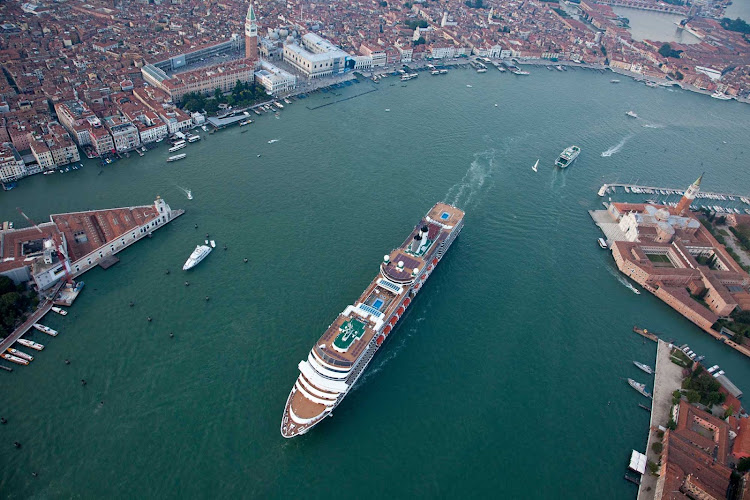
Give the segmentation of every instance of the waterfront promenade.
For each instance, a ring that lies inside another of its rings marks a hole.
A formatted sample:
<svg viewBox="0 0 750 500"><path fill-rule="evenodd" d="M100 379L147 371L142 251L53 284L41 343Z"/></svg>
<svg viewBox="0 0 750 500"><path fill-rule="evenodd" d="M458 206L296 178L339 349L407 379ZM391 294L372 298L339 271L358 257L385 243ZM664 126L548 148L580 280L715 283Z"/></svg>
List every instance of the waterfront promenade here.
<svg viewBox="0 0 750 500"><path fill-rule="evenodd" d="M650 427L645 454L649 461L659 464L659 455L654 453L651 449L652 444L658 439L657 434L660 426L666 427L670 417L672 393L681 388L682 374L682 368L670 361L672 345L659 339L657 346L657 354L655 368L653 397L650 420ZM642 477L637 498L639 500L650 500L654 499L659 478L647 471Z"/></svg>

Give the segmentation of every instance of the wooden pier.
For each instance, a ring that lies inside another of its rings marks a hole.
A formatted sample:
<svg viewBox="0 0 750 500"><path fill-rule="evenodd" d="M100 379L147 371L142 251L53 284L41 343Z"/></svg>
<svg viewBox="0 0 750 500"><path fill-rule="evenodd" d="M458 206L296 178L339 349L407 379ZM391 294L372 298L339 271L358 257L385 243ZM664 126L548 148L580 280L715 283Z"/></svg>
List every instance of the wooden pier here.
<svg viewBox="0 0 750 500"><path fill-rule="evenodd" d="M646 329L642 329L634 325L633 330L634 332L642 336L655 342L658 342L658 337L655 333L650 332Z"/></svg>

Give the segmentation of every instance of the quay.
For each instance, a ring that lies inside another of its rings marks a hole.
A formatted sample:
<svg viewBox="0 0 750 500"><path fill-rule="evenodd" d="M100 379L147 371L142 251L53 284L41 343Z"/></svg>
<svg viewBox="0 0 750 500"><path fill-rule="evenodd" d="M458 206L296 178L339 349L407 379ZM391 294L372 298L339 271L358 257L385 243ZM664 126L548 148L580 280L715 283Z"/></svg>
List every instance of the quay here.
<svg viewBox="0 0 750 500"><path fill-rule="evenodd" d="M634 332L646 338L655 342L656 342L660 341L657 335L645 329L642 329L634 325L633 330Z"/></svg>
<svg viewBox="0 0 750 500"><path fill-rule="evenodd" d="M684 189L664 187L650 186L627 183L604 183L599 190L597 194L601 197L605 196L609 189L622 188L627 192L631 192L639 194L660 194L660 190L676 195L684 195ZM716 199L725 201L723 198L729 199L730 196L746 204L750 204L744 201L748 199L746 196L732 193L722 193L710 192L701 190L697 195L697 198L705 198ZM637 193L639 189L642 193ZM637 189L634 192L633 188Z"/></svg>
<svg viewBox="0 0 750 500"><path fill-rule="evenodd" d="M659 339L657 346L657 353L654 380L653 398L649 426L648 440L645 453L648 459L655 463L659 463L659 456L651 450L652 445L657 439L657 432L669 422L672 403L672 393L681 388L682 376L682 368L670 361L672 345ZM657 483L661 478L646 472L642 477L638 492L637 500L653 500L657 490Z"/></svg>

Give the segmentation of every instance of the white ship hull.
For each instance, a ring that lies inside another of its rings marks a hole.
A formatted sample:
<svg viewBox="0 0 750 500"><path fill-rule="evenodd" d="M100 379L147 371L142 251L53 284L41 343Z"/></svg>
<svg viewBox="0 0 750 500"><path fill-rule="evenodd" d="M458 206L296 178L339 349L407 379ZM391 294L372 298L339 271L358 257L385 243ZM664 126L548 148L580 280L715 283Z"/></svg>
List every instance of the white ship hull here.
<svg viewBox="0 0 750 500"><path fill-rule="evenodd" d="M294 425L289 416L291 401L295 393L294 387L288 396L285 407L284 416L281 423L281 433L283 437L288 438L307 433L311 429L332 413L335 408L340 404L351 391L374 357L377 352L385 343L378 344L375 335L361 355L358 362L351 367L350 375L345 380L348 388L339 395L333 405L326 408L324 412L301 425ZM437 262L432 265L426 273L405 292L400 307L404 309L401 314L394 313L387 317L383 323L384 327L390 325L394 330L400 319L406 312L427 280L462 230L464 224L462 220L453 231L446 244L442 254L435 256ZM390 323L394 317L397 319L395 324ZM404 305L405 299L409 299L408 304Z"/></svg>

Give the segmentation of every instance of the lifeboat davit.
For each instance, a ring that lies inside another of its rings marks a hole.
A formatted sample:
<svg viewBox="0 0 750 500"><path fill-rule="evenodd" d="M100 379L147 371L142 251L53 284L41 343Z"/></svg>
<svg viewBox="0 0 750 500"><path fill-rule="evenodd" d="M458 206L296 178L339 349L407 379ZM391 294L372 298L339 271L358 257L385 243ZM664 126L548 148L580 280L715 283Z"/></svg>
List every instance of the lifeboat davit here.
<svg viewBox="0 0 750 500"><path fill-rule="evenodd" d="M384 335L380 335L376 340L376 345L379 346L381 345L385 338Z"/></svg>

